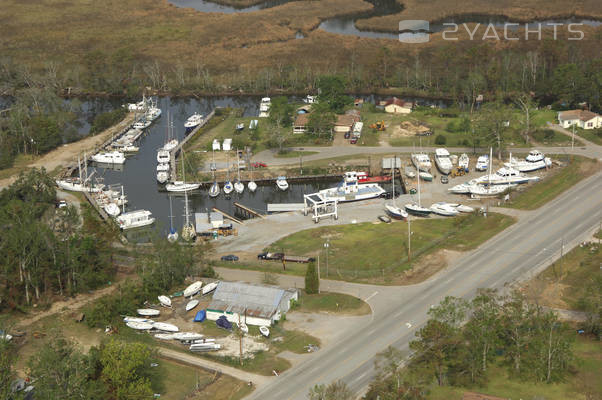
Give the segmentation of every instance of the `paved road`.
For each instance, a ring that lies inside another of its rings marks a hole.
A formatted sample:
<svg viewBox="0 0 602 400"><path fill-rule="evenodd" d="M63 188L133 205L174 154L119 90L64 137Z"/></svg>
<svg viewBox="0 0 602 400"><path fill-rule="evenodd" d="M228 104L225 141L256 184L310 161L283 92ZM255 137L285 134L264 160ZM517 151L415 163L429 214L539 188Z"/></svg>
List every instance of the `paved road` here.
<svg viewBox="0 0 602 400"><path fill-rule="evenodd" d="M404 349L413 338L415 332L426 320L426 313L431 305L436 304L448 295L472 297L478 287L503 288L506 283L529 277L546 267L560 252L561 242L564 238L564 251L591 235L591 231L597 227L601 218L602 173L598 173L576 185L573 189L523 218L513 226L497 235L475 250L471 252L435 278L421 284L408 287L400 287L398 295L386 294L387 306L374 313L371 324L348 331L338 343L314 354L293 368L261 387L247 398L252 399L300 399L306 399L309 388L316 384L342 379L357 393L363 392L373 377L374 355L391 345ZM384 295L376 294L373 299Z"/></svg>

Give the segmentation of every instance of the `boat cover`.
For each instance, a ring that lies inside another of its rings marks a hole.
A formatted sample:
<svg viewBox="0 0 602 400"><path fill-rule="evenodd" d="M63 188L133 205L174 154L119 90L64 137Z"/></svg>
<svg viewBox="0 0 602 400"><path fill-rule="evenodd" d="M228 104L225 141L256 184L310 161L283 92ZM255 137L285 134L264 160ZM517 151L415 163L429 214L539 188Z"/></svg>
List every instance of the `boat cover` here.
<svg viewBox="0 0 602 400"><path fill-rule="evenodd" d="M203 322L206 318L206 312L205 310L201 310L197 312L193 321L194 322Z"/></svg>
<svg viewBox="0 0 602 400"><path fill-rule="evenodd" d="M228 321L226 317L222 315L216 321L216 325L221 328L229 330L232 330L232 324Z"/></svg>

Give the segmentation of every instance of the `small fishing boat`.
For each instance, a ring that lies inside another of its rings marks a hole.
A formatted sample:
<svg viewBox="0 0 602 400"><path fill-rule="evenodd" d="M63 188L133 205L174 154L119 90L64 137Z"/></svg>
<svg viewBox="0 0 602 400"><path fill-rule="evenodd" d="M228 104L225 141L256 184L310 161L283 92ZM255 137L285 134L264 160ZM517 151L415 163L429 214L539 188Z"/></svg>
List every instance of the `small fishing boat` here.
<svg viewBox="0 0 602 400"><path fill-rule="evenodd" d="M218 284L217 280L216 282L212 282L207 284L203 287L201 291L202 295L205 295L216 289L218 285Z"/></svg>
<svg viewBox="0 0 602 400"><path fill-rule="evenodd" d="M152 324L152 328L163 331L168 332L178 332L179 328L176 326L172 324L161 322L155 322Z"/></svg>
<svg viewBox="0 0 602 400"><path fill-rule="evenodd" d="M433 175L428 172L421 171L420 173L419 171L419 177L424 181L431 182L433 179Z"/></svg>
<svg viewBox="0 0 602 400"><path fill-rule="evenodd" d="M454 208L460 212L466 213L470 213L474 212L474 208L472 207L456 203L446 203L450 206Z"/></svg>
<svg viewBox="0 0 602 400"><path fill-rule="evenodd" d="M443 202L438 202L440 203L436 203L432 204L430 208L433 213L444 216L454 216L458 215L459 211L455 208Z"/></svg>
<svg viewBox="0 0 602 400"><path fill-rule="evenodd" d="M153 328L153 324L146 322L128 321L130 322L126 322L126 326L136 330L149 330Z"/></svg>
<svg viewBox="0 0 602 400"><path fill-rule="evenodd" d="M220 193L220 188L218 183L216 182L214 182L211 186L209 192L209 196L213 198L218 196Z"/></svg>
<svg viewBox="0 0 602 400"><path fill-rule="evenodd" d="M199 300L195 299L194 300L190 300L186 305L185 308L187 312L193 309L199 304Z"/></svg>
<svg viewBox="0 0 602 400"><path fill-rule="evenodd" d="M203 120L203 116L201 114L195 113L189 117L184 124L185 130L186 128L186 133L188 133L195 129L197 126L201 124Z"/></svg>
<svg viewBox="0 0 602 400"><path fill-rule="evenodd" d="M286 182L286 177L283 176L279 176L276 181L276 186L282 191L286 191L289 187L289 185L287 181Z"/></svg>
<svg viewBox="0 0 602 400"><path fill-rule="evenodd" d="M442 174L447 175L451 173L452 165L449 152L443 148L439 148L435 150L435 162L437 167Z"/></svg>
<svg viewBox="0 0 602 400"><path fill-rule="evenodd" d="M140 308L135 311L139 314L137 315L141 315L145 317L155 317L160 314L161 314L161 311L160 310L156 310L153 308Z"/></svg>
<svg viewBox="0 0 602 400"><path fill-rule="evenodd" d="M420 171L429 172L432 166L430 159L428 155L423 153L416 153L411 155L411 159L414 166Z"/></svg>
<svg viewBox="0 0 602 400"><path fill-rule="evenodd" d="M91 160L98 163L109 164L124 164L126 160L124 153L117 151L110 152L100 152L92 156Z"/></svg>
<svg viewBox="0 0 602 400"><path fill-rule="evenodd" d="M201 289L203 284L202 281L196 281L187 287L183 292L183 296L186 297L190 297L198 293Z"/></svg>
<svg viewBox="0 0 602 400"><path fill-rule="evenodd" d="M468 156L466 153L462 153L464 154L461 154L458 160L458 166L466 171L470 170L469 169L469 161L470 161Z"/></svg>
<svg viewBox="0 0 602 400"><path fill-rule="evenodd" d="M268 327L266 326L260 326L259 329L261 334L266 337L269 337L270 333L270 331Z"/></svg>
<svg viewBox="0 0 602 400"><path fill-rule="evenodd" d="M138 210L125 213L123 213L116 218L117 223L122 230L141 227L150 225L155 222L155 218L152 217L152 213L147 210Z"/></svg>
<svg viewBox="0 0 602 400"><path fill-rule="evenodd" d="M123 319L124 322L144 322L153 323L154 321L150 319L146 318L135 317L125 316Z"/></svg>
<svg viewBox="0 0 602 400"><path fill-rule="evenodd" d="M171 307L172 305L171 299L168 297L164 295L159 295L158 298L159 302L165 307Z"/></svg>
<svg viewBox="0 0 602 400"><path fill-rule="evenodd" d="M410 167L405 167L405 173L406 177L407 177L412 179L416 177L416 174L414 170Z"/></svg>
<svg viewBox="0 0 602 400"><path fill-rule="evenodd" d="M544 154L542 153L538 150L531 150L527 156L526 159L527 162L534 162L543 161L545 158Z"/></svg>
<svg viewBox="0 0 602 400"><path fill-rule="evenodd" d="M168 183L165 187L166 190L170 192L186 192L198 189L201 185L200 183L186 183L183 181L175 181L171 183Z"/></svg>
<svg viewBox="0 0 602 400"><path fill-rule="evenodd" d="M483 155L478 157L475 168L476 171L485 171L488 169L489 165L489 158L487 155Z"/></svg>
<svg viewBox="0 0 602 400"><path fill-rule="evenodd" d="M114 217L118 216L121 212L121 210L119 206L115 203L112 202L105 205L104 208L105 211L109 216Z"/></svg>
<svg viewBox="0 0 602 400"><path fill-rule="evenodd" d="M165 184L168 181L169 177L169 173L166 171L159 171L158 173L157 171L156 178L157 182L161 184Z"/></svg>
<svg viewBox="0 0 602 400"><path fill-rule="evenodd" d="M239 328L243 333L248 334L249 330L247 325L243 322L242 321L239 325Z"/></svg>

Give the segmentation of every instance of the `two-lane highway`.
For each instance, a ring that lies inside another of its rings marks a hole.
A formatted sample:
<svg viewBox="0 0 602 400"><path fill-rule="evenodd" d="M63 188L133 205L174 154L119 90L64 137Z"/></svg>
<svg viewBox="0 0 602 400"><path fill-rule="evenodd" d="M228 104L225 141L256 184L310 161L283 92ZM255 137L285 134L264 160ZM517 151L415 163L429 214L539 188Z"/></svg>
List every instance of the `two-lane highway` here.
<svg viewBox="0 0 602 400"><path fill-rule="evenodd" d="M250 399L293 399L297 400L306 399L309 388L316 384L342 379L356 392L364 391L374 375L374 356L390 345L405 349L414 336L415 332L426 320L428 308L448 295L472 297L479 287L499 288L549 264L553 257L558 254L563 243L565 252L599 224L602 201L602 174L598 173L582 182L539 209L532 212L508 229L492 238L477 249L467 254L452 267L428 281L412 287L398 287L401 293L406 291L407 295L396 298L384 312L377 313L369 326L360 326L349 332L336 344L322 350L251 394Z"/></svg>

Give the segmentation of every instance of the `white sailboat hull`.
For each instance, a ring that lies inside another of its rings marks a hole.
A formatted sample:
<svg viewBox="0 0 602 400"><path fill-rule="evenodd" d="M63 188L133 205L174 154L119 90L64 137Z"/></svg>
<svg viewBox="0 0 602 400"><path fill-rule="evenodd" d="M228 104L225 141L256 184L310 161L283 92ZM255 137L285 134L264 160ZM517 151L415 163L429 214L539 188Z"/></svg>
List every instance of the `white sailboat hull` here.
<svg viewBox="0 0 602 400"><path fill-rule="evenodd" d="M257 189L257 185L254 181L250 181L247 186L249 190L249 191L253 192Z"/></svg>
<svg viewBox="0 0 602 400"><path fill-rule="evenodd" d="M165 187L166 190L170 192L185 192L198 189L200 187L200 183L192 183L176 182L172 182L174 183L167 184Z"/></svg>
<svg viewBox="0 0 602 400"><path fill-rule="evenodd" d="M196 294L201 290L203 283L200 281L196 281L187 287L183 292L184 297L190 297Z"/></svg>

